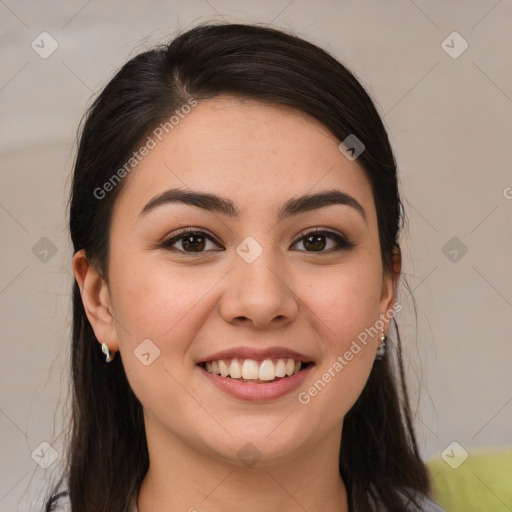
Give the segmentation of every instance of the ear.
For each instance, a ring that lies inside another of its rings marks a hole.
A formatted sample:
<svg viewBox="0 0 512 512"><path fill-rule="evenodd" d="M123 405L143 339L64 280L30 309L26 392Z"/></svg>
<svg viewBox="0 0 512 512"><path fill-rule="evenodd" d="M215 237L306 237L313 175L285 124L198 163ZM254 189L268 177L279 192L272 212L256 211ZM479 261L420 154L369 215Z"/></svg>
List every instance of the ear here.
<svg viewBox="0 0 512 512"><path fill-rule="evenodd" d="M80 250L73 256L73 271L79 287L83 304L87 317L100 344L106 343L112 354L119 350L119 345L108 287L107 284L100 274L88 260L84 250Z"/></svg>
<svg viewBox="0 0 512 512"><path fill-rule="evenodd" d="M394 312L394 305L396 301L398 280L400 276L402 261L400 247L396 244L393 249L392 264L392 269L384 273L383 280L380 307L381 318L388 324L391 320L390 312ZM383 329L387 333L389 326L389 324Z"/></svg>

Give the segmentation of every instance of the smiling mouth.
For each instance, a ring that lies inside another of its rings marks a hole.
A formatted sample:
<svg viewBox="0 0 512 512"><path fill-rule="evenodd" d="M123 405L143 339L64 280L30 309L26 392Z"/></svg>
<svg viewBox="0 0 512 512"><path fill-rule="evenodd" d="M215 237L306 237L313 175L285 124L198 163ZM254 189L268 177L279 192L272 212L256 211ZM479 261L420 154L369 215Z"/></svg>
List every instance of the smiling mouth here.
<svg viewBox="0 0 512 512"><path fill-rule="evenodd" d="M203 362L198 365L206 371L210 373L242 382L258 384L262 384L274 382L293 376L314 364L310 362L296 361L291 358L266 359L259 361L251 359L234 359L225 360L223 359L212 361Z"/></svg>

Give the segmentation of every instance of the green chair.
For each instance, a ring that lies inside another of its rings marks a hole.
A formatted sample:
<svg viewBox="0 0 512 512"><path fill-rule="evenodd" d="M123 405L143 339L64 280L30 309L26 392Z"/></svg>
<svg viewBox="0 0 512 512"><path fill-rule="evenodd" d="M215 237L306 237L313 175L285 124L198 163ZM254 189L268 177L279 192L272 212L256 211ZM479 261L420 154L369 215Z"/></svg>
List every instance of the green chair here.
<svg viewBox="0 0 512 512"><path fill-rule="evenodd" d="M431 474L433 491L432 498L436 502L448 512L512 512L512 449L506 448L468 449L468 452L457 443L452 443L448 449L444 450L441 455L427 460L427 466Z"/></svg>

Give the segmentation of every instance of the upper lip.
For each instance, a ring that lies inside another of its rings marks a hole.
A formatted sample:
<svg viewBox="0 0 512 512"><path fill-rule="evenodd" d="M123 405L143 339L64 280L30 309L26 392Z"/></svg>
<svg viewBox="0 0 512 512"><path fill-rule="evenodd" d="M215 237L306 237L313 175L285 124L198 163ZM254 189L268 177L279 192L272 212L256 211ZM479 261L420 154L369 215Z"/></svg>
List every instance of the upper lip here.
<svg viewBox="0 0 512 512"><path fill-rule="evenodd" d="M296 351L283 347L278 346L263 348L255 348L247 346L239 346L214 353L197 361L198 364L210 361L232 359L236 358L241 359L247 359L260 360L276 358L290 358L296 361L307 362L311 362L312 359Z"/></svg>

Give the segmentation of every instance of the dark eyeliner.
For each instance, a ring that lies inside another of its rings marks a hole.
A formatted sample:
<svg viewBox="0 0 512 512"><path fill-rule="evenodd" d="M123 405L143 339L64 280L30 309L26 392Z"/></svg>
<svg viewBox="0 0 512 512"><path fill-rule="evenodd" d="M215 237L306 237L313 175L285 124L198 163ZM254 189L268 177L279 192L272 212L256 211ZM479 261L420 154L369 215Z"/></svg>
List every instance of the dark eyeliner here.
<svg viewBox="0 0 512 512"><path fill-rule="evenodd" d="M338 247L332 248L326 251L311 251L301 250L299 251L315 254L320 254L333 252L339 250L349 250L355 247L357 245L343 235L326 229L315 229L301 232L296 240L291 244L294 246L308 236L318 234L323 235L334 240L337 243ZM216 240L207 233L200 230L188 228L183 228L170 237L165 239L157 245L158 248L175 251L187 254L201 254L208 251L202 251L195 253L192 251L184 251L180 249L176 249L172 247L175 243L181 240L188 235L197 235L208 239L218 245L220 245Z"/></svg>
<svg viewBox="0 0 512 512"><path fill-rule="evenodd" d="M216 244L219 245L217 241L207 233L203 231L195 229L187 228L183 228L176 233L170 237L165 239L156 246L161 249L170 250L175 250L182 253L189 254L201 254L208 251L201 251L196 253L182 250L172 247L175 243L181 240L188 235L195 235L202 236L212 241Z"/></svg>
<svg viewBox="0 0 512 512"><path fill-rule="evenodd" d="M351 241L345 236L327 229L318 228L313 230L305 231L301 232L296 240L291 246L295 245L301 241L308 236L317 234L324 235L328 237L333 239L338 245L338 247L330 249L326 251L309 251L301 250L301 252L306 252L316 254L328 253L339 250L349 250L354 248L357 244Z"/></svg>

